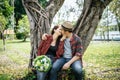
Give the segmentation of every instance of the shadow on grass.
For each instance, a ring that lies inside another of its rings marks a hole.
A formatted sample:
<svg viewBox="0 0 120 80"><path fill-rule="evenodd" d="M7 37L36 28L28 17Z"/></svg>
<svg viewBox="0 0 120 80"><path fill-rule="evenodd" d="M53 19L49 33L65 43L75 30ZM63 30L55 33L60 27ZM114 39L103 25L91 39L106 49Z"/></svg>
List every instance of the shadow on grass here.
<svg viewBox="0 0 120 80"><path fill-rule="evenodd" d="M22 43L31 42L29 41L23 41L17 40L15 41L9 41L6 43Z"/></svg>
<svg viewBox="0 0 120 80"><path fill-rule="evenodd" d="M28 73L22 78L18 80L37 80L37 78L36 74L37 74L35 70L29 70Z"/></svg>

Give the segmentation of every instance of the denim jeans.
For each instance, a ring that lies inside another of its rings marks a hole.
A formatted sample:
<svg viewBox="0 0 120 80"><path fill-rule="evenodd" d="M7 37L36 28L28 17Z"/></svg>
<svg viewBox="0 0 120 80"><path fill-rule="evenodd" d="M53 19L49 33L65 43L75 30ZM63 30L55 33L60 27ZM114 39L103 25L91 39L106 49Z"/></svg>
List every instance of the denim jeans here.
<svg viewBox="0 0 120 80"><path fill-rule="evenodd" d="M49 72L50 71L46 72L43 72L37 71L37 80L47 80L45 79L46 77L46 76ZM51 59L52 65L55 60L55 58L54 57L50 55L45 55L47 56Z"/></svg>
<svg viewBox="0 0 120 80"><path fill-rule="evenodd" d="M50 80L57 80L57 74L60 69L61 71L61 69L65 63L69 61L71 58L59 58L61 59L57 59L53 64L52 68L50 72ZM76 80L82 80L82 66L80 60L75 61L74 63L72 63L70 67L71 67L73 72L74 72Z"/></svg>

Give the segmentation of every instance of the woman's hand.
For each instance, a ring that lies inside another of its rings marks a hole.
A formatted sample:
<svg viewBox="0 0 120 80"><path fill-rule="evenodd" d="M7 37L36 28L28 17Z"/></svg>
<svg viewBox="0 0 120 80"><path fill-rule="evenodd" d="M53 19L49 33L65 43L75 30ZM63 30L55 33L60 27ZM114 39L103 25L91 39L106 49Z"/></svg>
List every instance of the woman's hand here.
<svg viewBox="0 0 120 80"><path fill-rule="evenodd" d="M49 34L46 33L42 35L42 40L47 40L47 37L45 37Z"/></svg>
<svg viewBox="0 0 120 80"><path fill-rule="evenodd" d="M61 41L64 41L66 39L66 35L63 35L61 39Z"/></svg>

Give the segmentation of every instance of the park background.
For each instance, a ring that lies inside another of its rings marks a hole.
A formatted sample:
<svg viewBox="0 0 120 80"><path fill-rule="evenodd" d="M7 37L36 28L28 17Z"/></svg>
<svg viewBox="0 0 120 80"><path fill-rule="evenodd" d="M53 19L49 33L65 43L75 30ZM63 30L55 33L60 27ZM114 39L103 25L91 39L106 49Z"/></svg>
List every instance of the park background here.
<svg viewBox="0 0 120 80"><path fill-rule="evenodd" d="M1 0L0 3L0 80L34 80L36 76L31 72L29 75L28 67L30 55L31 46L30 43L30 33L29 22L24 10L21 6L22 6L22 4L20 0ZM85 80L119 80L120 78L120 29L120 17L119 13L120 11L119 4L120 6L120 1L118 0L113 0L113 2L107 6L102 15L102 17L98 25L95 33L87 49L84 54L83 59L83 63L85 75ZM68 1L70 0L65 0L64 4L63 5L59 11L58 11L53 20L52 27L57 24L61 24L64 21L68 20L75 24L80 12L82 11L83 7L82 8L84 1L82 0L74 0ZM3 37L4 34L4 39Z"/></svg>

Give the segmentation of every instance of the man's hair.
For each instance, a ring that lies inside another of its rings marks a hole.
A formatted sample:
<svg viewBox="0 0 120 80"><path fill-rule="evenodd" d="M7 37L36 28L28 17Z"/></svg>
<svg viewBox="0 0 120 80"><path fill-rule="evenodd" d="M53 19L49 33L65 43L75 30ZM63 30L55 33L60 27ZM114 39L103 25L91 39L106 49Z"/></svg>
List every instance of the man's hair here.
<svg viewBox="0 0 120 80"><path fill-rule="evenodd" d="M72 31L73 33L73 31L66 28L62 25L61 25L64 31L67 31L71 33Z"/></svg>

